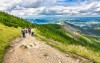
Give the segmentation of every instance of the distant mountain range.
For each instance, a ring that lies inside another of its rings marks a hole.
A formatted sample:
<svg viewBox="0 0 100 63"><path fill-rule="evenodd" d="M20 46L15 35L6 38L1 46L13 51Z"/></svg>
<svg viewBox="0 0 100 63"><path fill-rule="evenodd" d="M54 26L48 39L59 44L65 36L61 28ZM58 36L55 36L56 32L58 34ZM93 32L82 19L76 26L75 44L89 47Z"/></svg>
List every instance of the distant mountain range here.
<svg viewBox="0 0 100 63"><path fill-rule="evenodd" d="M24 18L27 20L31 22L32 23L42 24L51 23L57 23L61 21L71 22L72 23L77 23L75 24L79 23L90 22L100 22L100 17L70 17L62 16L64 17L60 16L50 16L36 17L35 16L31 18Z"/></svg>
<svg viewBox="0 0 100 63"><path fill-rule="evenodd" d="M73 28L74 30L74 31L84 34L94 36L100 36L100 23L92 24L93 23L87 24L88 23L83 24L86 26L77 26L73 24L66 22L65 23L65 27L67 24L67 28L69 26Z"/></svg>
<svg viewBox="0 0 100 63"><path fill-rule="evenodd" d="M24 18L27 20L31 22L32 23L39 24L43 24L54 23L52 24L63 22L69 23L70 26L76 29L82 33L88 34L89 35L93 35L100 36L100 32L99 34L100 30L100 17L68 17L62 16L64 17L60 16L45 16L41 17L37 17L29 18Z"/></svg>

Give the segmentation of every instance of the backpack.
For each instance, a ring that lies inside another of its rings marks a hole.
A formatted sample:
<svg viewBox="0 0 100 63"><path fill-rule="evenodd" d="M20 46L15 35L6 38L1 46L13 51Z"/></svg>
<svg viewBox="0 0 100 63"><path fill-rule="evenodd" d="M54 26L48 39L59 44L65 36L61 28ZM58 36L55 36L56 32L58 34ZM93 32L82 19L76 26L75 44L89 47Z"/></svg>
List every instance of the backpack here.
<svg viewBox="0 0 100 63"><path fill-rule="evenodd" d="M25 30L23 29L20 31L23 33L25 33Z"/></svg>

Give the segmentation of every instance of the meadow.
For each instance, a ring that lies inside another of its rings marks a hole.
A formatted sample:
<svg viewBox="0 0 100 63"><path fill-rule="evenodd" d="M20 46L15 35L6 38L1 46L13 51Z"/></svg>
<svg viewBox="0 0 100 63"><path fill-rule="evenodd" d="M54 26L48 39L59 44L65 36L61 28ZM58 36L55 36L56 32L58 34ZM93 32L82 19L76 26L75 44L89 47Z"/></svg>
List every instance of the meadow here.
<svg viewBox="0 0 100 63"><path fill-rule="evenodd" d="M32 27L32 24L29 22L21 18L15 17L17 16L10 15L4 12L1 12L0 10L0 63L1 63L4 56L4 55L6 48L8 48L10 46L10 42L11 40L16 38L17 37L21 36L21 28L26 28L24 27L28 28L26 27Z"/></svg>
<svg viewBox="0 0 100 63"><path fill-rule="evenodd" d="M66 53L68 52L66 51L69 51L82 56L86 58L88 58L94 61L99 63L100 62L99 58L100 60L100 46L99 48L100 44L100 36L99 38L95 37L96 38L90 37L88 36L83 34L79 34L78 37L76 37L69 32L64 30L62 27L62 26L55 24L45 24L43 25L37 25L35 26L36 30L35 33L36 31L36 36L40 38L45 41L46 41L46 43L52 46L57 48Z"/></svg>
<svg viewBox="0 0 100 63"><path fill-rule="evenodd" d="M6 48L8 48L10 45L10 40L12 40L20 36L21 35L20 30L22 28L19 28L9 27L2 24L0 24L0 63L2 62Z"/></svg>

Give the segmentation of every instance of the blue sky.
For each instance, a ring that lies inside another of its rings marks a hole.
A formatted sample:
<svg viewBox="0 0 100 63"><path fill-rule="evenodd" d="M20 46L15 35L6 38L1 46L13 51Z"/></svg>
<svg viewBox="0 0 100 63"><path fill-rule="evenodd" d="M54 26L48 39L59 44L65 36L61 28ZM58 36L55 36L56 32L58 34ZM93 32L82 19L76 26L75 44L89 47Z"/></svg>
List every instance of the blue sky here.
<svg viewBox="0 0 100 63"><path fill-rule="evenodd" d="M69 6L72 5L70 6L83 2L87 1L85 0L57 0L57 4L60 5L65 6Z"/></svg>
<svg viewBox="0 0 100 63"><path fill-rule="evenodd" d="M59 0L57 1L69 2L73 2L82 1L82 2L86 0Z"/></svg>
<svg viewBox="0 0 100 63"><path fill-rule="evenodd" d="M0 3L0 11L3 11L16 16L21 17L27 16L42 15L62 15L66 16L64 15L69 16L100 16L100 0L1 0Z"/></svg>

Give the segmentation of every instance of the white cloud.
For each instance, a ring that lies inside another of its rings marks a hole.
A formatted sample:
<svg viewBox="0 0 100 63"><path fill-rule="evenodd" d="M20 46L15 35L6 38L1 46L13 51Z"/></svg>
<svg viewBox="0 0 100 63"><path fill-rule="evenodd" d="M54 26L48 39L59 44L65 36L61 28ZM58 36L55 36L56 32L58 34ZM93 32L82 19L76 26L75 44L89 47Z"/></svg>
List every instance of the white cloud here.
<svg viewBox="0 0 100 63"><path fill-rule="evenodd" d="M11 0L13 1L9 0L1 0L0 3L0 10L4 11L13 9L13 8L17 6L15 5L17 5L22 1L20 0Z"/></svg>
<svg viewBox="0 0 100 63"><path fill-rule="evenodd" d="M0 10L5 11L6 11L11 14L14 15L23 17L24 16L40 15L76 15L74 16L79 15L77 16L81 15L79 16L84 15L99 15L100 13L100 2L99 0L97 1L98 0L93 1L95 0L90 0L83 2L78 3L80 4L75 4L75 6L69 5L70 6L65 6L61 5L60 7L60 5L56 5L57 1L56 3L57 0L11 0L13 1L9 0L4 0L0 1Z"/></svg>
<svg viewBox="0 0 100 63"><path fill-rule="evenodd" d="M43 6L50 6L55 4L56 2L56 0L29 0L31 1L27 0L23 0L22 2L22 6L29 8L35 8Z"/></svg>
<svg viewBox="0 0 100 63"><path fill-rule="evenodd" d="M17 16L23 17L24 16L37 15L42 11L43 11L45 7L40 7L42 8L27 8L19 9L15 10L17 9L11 11L10 14Z"/></svg>

